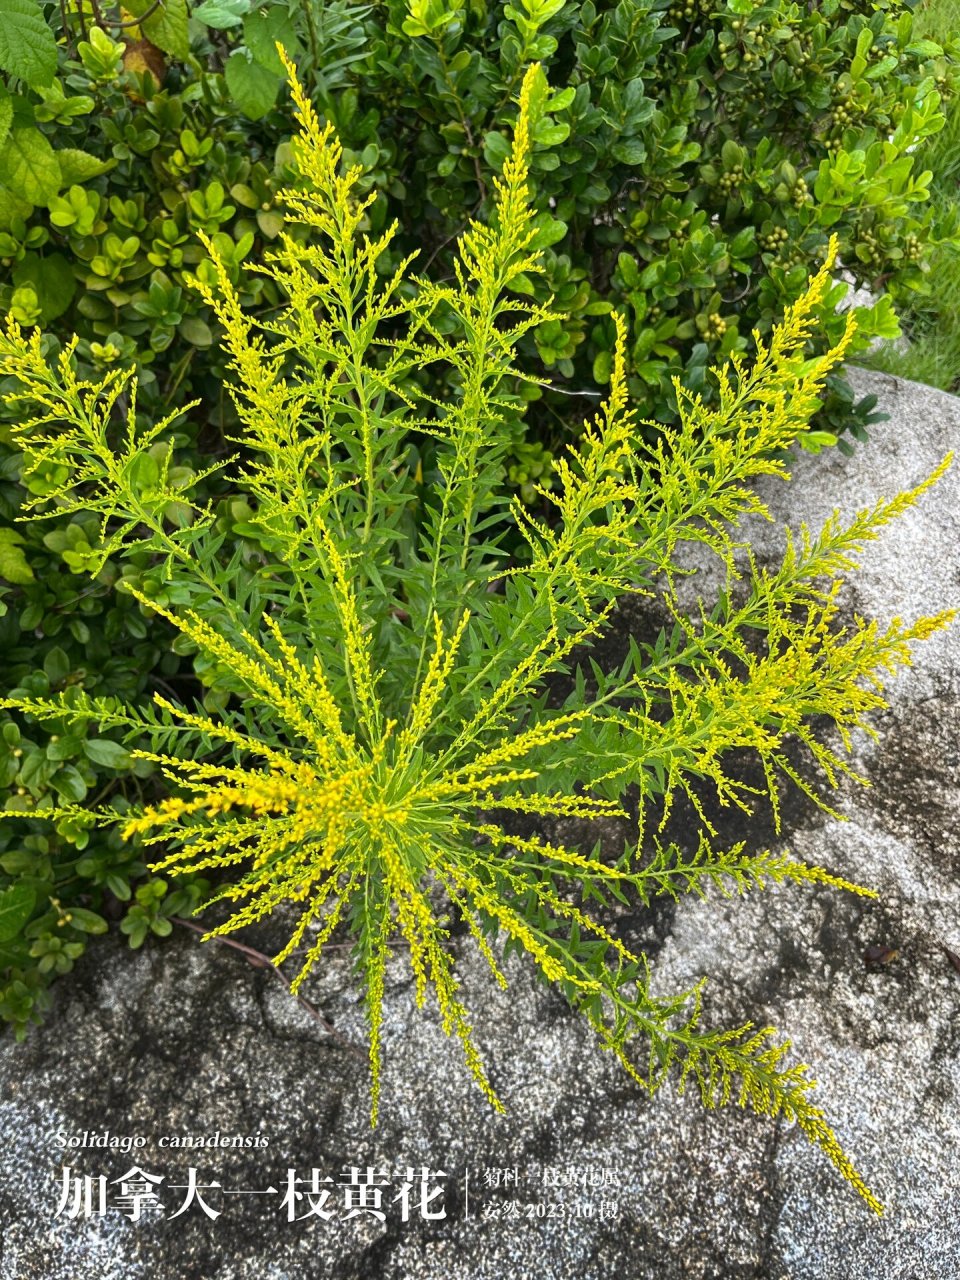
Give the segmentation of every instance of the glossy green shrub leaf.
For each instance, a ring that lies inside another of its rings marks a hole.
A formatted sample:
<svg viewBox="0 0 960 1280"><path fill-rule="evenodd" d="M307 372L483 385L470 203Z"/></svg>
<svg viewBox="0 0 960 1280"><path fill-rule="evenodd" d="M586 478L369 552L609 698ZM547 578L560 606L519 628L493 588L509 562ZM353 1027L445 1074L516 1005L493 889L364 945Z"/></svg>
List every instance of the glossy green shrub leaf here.
<svg viewBox="0 0 960 1280"><path fill-rule="evenodd" d="M61 683L70 674L71 664L65 651L59 646L55 646L47 653L43 663L43 670L50 683L54 685Z"/></svg>
<svg viewBox="0 0 960 1280"><path fill-rule="evenodd" d="M188 316L179 324L179 332L193 347L204 348L209 347L213 340L213 335L209 325L204 320L197 316Z"/></svg>
<svg viewBox="0 0 960 1280"><path fill-rule="evenodd" d="M35 890L23 885L14 885L0 892L0 941L7 942L20 933L32 914L36 899Z"/></svg>
<svg viewBox="0 0 960 1280"><path fill-rule="evenodd" d="M70 308L76 289L76 281L71 265L64 255L55 253L43 256L29 252L13 271L13 280L19 286L28 285L33 288L38 300L41 319L45 323L55 320Z"/></svg>
<svg viewBox="0 0 960 1280"><path fill-rule="evenodd" d="M83 744L83 750L86 756L96 764L113 769L120 769L128 767L131 762L130 753L120 744L108 739L94 739L85 740Z"/></svg>
<svg viewBox="0 0 960 1280"><path fill-rule="evenodd" d="M72 906L69 910L69 923L76 929L85 934L102 934L107 932L109 926L107 922L101 915L82 907Z"/></svg>
<svg viewBox="0 0 960 1280"><path fill-rule="evenodd" d="M15 530L0 526L0 577L10 583L22 585L34 581L34 575L22 548L24 541L23 536Z"/></svg>
<svg viewBox="0 0 960 1280"><path fill-rule="evenodd" d="M84 777L74 765L67 765L54 773L50 779L51 786L62 799L68 802L77 803L81 802L87 795L88 787Z"/></svg>

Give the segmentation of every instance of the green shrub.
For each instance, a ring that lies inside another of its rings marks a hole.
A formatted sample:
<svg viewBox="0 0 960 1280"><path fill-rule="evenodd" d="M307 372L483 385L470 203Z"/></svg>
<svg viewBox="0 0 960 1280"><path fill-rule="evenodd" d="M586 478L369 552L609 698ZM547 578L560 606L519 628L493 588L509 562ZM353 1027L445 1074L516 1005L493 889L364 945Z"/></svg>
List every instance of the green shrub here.
<svg viewBox="0 0 960 1280"><path fill-rule="evenodd" d="M82 25L75 13L71 43L50 36L54 64L36 76L15 61L2 63L16 96L0 98L0 305L24 324L80 333L82 366L95 377L136 360L143 404L156 408L181 387L204 396L209 415L180 433L177 465L167 479L190 481L200 452L222 451L228 401L222 389L225 366L215 362L209 311L200 295L184 286L184 270L198 266L202 253L194 238L199 229L212 234L226 262L236 263L278 230L270 204L284 164L278 138L264 148L226 89L223 76L205 74L198 62L164 64L154 45ZM192 669L170 629L147 624L135 602L115 593L112 567L91 583L86 572L99 545L98 523L82 516L11 527L24 498L52 492L60 480L55 470L35 472L23 486L20 454L0 424L0 638L7 686L42 694L80 687L94 695L136 697L158 688L195 688ZM49 986L113 920L136 947L148 933L169 933L171 917L195 902L202 885L182 891L149 874L139 853L109 833L91 833L66 820L28 835L4 827L0 833L0 885L14 895L6 929L0 896L0 1016L22 1033L46 1009ZM0 746L0 781L7 813L50 802L138 794L152 768L132 760L118 744L37 724L22 733L8 722ZM172 57L189 58L185 6L165 5L166 23L148 21L149 33ZM146 486L157 473L160 456L140 461L140 478ZM265 307L275 301L255 285L247 300ZM220 523L232 532L238 522L225 504ZM12 925L22 946L11 950Z"/></svg>
<svg viewBox="0 0 960 1280"><path fill-rule="evenodd" d="M493 187L491 222L473 222L458 240L453 278L439 282L391 269L395 226L371 239L362 229L375 207L297 83L299 185L282 196L288 225L258 265L284 300L270 316L254 317L210 238L202 235L213 268L194 282L221 322L241 431L226 483L248 495L243 520L270 558L256 573L244 572L234 543L217 528L217 511L168 469L176 410L151 423L139 416L131 371L85 382L76 375L74 341L52 362L12 318L0 343L0 370L16 384L13 399L34 414L16 425L29 476L54 470L59 483L30 505L101 521L102 542L89 569L121 563L131 568L116 586L179 631L234 695L217 712L157 693L151 706L79 691L14 690L0 706L82 738L92 726L155 773L156 791L142 803L41 803L19 816L141 837L157 873L216 878L208 936L230 933L291 904L298 922L275 962L294 960L293 990L305 980L338 925L350 931L369 1018L374 1117L378 1106L385 965L391 939L405 940L420 1006L432 988L444 1030L460 1037L467 1066L494 1107L503 1107L480 1059L449 946L451 915L462 919L500 984L505 953L525 953L542 979L555 983L637 1082L652 1091L672 1073L711 1106L735 1102L795 1121L874 1208L880 1208L809 1095L813 1082L769 1028L702 1029L699 987L667 999L650 993L647 962L617 938L615 903L796 881L869 892L779 852L712 849L702 787L747 811L754 790L726 772L729 753L745 747L761 760L775 817L783 778L818 796L783 748L796 734L829 785L849 769L842 752L823 741L824 720L848 737L883 700L882 683L949 615L881 627L862 618L840 623L836 593L859 548L930 484L791 540L779 569L752 569L745 597L706 601L691 620L672 591L678 543L696 540L733 570L737 521L765 509L750 482L759 474L787 476L781 453L800 436L854 333L852 317L835 346L812 361L805 355L836 250L749 365L737 356L716 372L716 405L683 393L679 424L644 446L627 400L625 322L619 319L609 396L558 465L549 522L503 494L515 384L531 378L516 361L524 336L562 316L524 295L544 266L529 191L531 143L543 118L542 70L525 74L515 138ZM614 860L515 831L516 818L619 817L628 787L640 795L638 836ZM654 646L633 642L623 667L605 671L584 656L621 597L657 594L677 620ZM688 849L644 842L644 818L683 793L695 803L703 828ZM459 393L439 400L409 375L443 367ZM575 679L562 707L548 699L548 676L570 671ZM511 525L522 553L505 560L503 530Z"/></svg>
<svg viewBox="0 0 960 1280"><path fill-rule="evenodd" d="M913 148L942 125L939 98L957 92L956 58L928 39L913 40L910 4L826 0L824 4L635 0L603 5L549 0L457 7L453 0L288 6L205 0L188 26L185 5L162 6L137 33L79 26L76 16L61 40L59 77L17 102L37 154L26 185L3 180L22 159L19 124L0 149L0 255L11 263L8 303L21 322L81 336L80 358L94 371L137 354L145 404L153 409L178 389L202 396L205 420L225 429L209 312L184 285L198 229L217 234L234 267L277 232L273 193L283 179L289 119L275 103L282 72L273 39L298 52L318 107L340 132L349 160L364 166L363 188L382 190L372 230L403 214L397 254L415 247L444 265L466 220L489 213L489 171L505 158L516 88L529 60L541 59L555 89L544 101L531 164L545 274L530 285L541 299L550 294L567 319L543 322L528 343L571 391L585 391L610 377L615 310L625 310L634 332L627 358L631 389L653 417L674 414L672 377L700 391L711 359L744 348L754 327L763 333L803 290L808 264L836 234L845 270L879 294L878 307L860 316L861 337L896 332L890 307L925 285L924 263L930 241L958 236L952 219L937 226L926 200L929 179ZM554 393L535 416L542 444L563 441L570 402ZM841 391L821 426L858 422ZM822 310L827 341L841 331L830 293ZM267 281L253 280L250 304L276 305Z"/></svg>
<svg viewBox="0 0 960 1280"><path fill-rule="evenodd" d="M539 128L533 163L536 205L542 210L545 274L536 296L552 295L569 319L541 326L535 335L540 358L578 390L610 376L614 329L610 308L626 310L634 332L627 359L631 391L654 417L674 413L672 376L700 391L711 359L743 348L754 327L763 333L804 288L808 264L836 234L842 263L854 281L876 290L880 304L860 321L861 336L895 333L890 306L924 285L923 259L931 239L957 236L953 221L937 228L925 203L929 176L913 147L942 123L937 94L956 92L956 63L930 41L913 42L908 5L679 2L624 0L614 5L539 3L461 8L435 0L412 22L395 0L388 29L356 89L331 108L331 116L353 149L402 140L399 178L403 208L432 253L488 197L477 166L500 163L506 146L509 92L529 56L542 57L554 90ZM860 426L840 385L820 427ZM843 324L831 318L838 295L829 294L822 311L825 340L834 340Z"/></svg>
<svg viewBox="0 0 960 1280"><path fill-rule="evenodd" d="M907 300L901 319L906 343L882 344L869 361L872 366L950 391L960 390L960 244L951 239L933 248L929 256L929 289ZM931 203L939 208L939 220L943 225L960 219L960 97L954 95L944 106L946 124L926 148L925 162L932 171ZM956 0L927 0L917 13L918 34L933 40L947 40L960 30L960 3Z"/></svg>

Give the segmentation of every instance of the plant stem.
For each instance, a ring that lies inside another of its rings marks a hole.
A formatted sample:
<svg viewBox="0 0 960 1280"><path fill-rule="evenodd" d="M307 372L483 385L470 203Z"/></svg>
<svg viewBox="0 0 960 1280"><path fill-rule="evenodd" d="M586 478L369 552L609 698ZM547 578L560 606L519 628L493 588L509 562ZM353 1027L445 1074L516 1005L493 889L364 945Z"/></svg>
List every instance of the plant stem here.
<svg viewBox="0 0 960 1280"><path fill-rule="evenodd" d="M212 939L243 954L255 967L268 969L279 979L289 994L289 988L286 980L280 970L266 954L230 938L220 936ZM331 1036L353 1055L365 1059L365 1054L348 1040L320 1011L315 1005L300 994L293 998ZM203 935L208 932L203 927L180 917L170 917L172 923L177 924L194 932Z"/></svg>

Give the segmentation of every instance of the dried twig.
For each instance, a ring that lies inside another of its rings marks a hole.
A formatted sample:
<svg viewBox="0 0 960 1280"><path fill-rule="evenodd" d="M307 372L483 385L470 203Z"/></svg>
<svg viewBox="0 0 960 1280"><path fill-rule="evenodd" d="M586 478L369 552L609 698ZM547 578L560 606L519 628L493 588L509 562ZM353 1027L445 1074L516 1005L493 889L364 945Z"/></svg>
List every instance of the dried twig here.
<svg viewBox="0 0 960 1280"><path fill-rule="evenodd" d="M268 969L279 979L289 994L289 988L286 980L280 970L266 954L228 937L218 936L214 940L241 953L256 967ZM365 1054L356 1046L349 1042L343 1034L321 1013L319 1009L303 996L298 994L294 997L301 1007L323 1027L325 1031L356 1056L364 1058ZM181 917L170 917L172 922L202 935L208 933L205 928Z"/></svg>

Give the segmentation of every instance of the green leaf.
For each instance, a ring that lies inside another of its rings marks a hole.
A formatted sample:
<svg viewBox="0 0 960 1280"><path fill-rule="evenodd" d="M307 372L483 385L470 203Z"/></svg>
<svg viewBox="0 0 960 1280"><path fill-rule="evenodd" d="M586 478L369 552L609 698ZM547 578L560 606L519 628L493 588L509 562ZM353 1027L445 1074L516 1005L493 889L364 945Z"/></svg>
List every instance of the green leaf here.
<svg viewBox="0 0 960 1280"><path fill-rule="evenodd" d="M532 246L538 249L543 249L564 239L567 232L567 224L560 220L551 217L549 213L543 212L532 221L537 233L531 242Z"/></svg>
<svg viewBox="0 0 960 1280"><path fill-rule="evenodd" d="M721 148L721 159L725 169L729 171L742 162L744 158L744 152L737 143L728 138L723 144Z"/></svg>
<svg viewBox="0 0 960 1280"><path fill-rule="evenodd" d="M4 185L0 185L0 229L9 229L16 219L22 219L25 223L33 213L33 205Z"/></svg>
<svg viewBox="0 0 960 1280"><path fill-rule="evenodd" d="M64 680L71 670L70 660L64 650L59 646L54 646L47 654L43 662L43 671L52 684L57 684Z"/></svg>
<svg viewBox="0 0 960 1280"><path fill-rule="evenodd" d="M180 335L193 346L202 348L209 347L213 341L213 334L208 324L198 316L186 316L179 326Z"/></svg>
<svg viewBox="0 0 960 1280"><path fill-rule="evenodd" d="M545 121L540 121L534 133L534 141L540 146L555 146L565 141L570 134L570 126L564 122L549 124Z"/></svg>
<svg viewBox="0 0 960 1280"><path fill-rule="evenodd" d="M0 867L10 876L14 878L26 878L34 873L38 864L37 854L24 850L11 850L0 857Z"/></svg>
<svg viewBox="0 0 960 1280"><path fill-rule="evenodd" d="M646 158L648 150L641 139L630 139L614 144L610 149L611 155L622 163L629 165L640 165Z"/></svg>
<svg viewBox="0 0 960 1280"><path fill-rule="evenodd" d="M121 924L121 931L128 935L130 949L137 949L142 945L146 938L148 931L148 924L140 918L131 921L128 915Z"/></svg>
<svg viewBox="0 0 960 1280"><path fill-rule="evenodd" d="M190 54L187 5L185 0L160 0L160 7L142 22L141 27L144 36L164 51L182 60L189 58ZM139 18L152 7L154 0L125 0L124 6L135 18Z"/></svg>
<svg viewBox="0 0 960 1280"><path fill-rule="evenodd" d="M57 48L55 38L36 0L0 0L0 69L24 81L33 88L48 86L53 81L57 64Z"/></svg>
<svg viewBox="0 0 960 1280"><path fill-rule="evenodd" d="M31 127L18 127L11 130L0 151L0 183L35 205L46 205L49 200L56 196L62 185L61 168L55 152L49 141L38 129Z"/></svg>
<svg viewBox="0 0 960 1280"><path fill-rule="evenodd" d="M76 288L76 281L69 261L62 254L56 253L43 257L38 254L28 254L13 272L13 280L17 286L28 285L32 286L37 296L41 309L41 321L46 323L57 318L67 310L73 298Z"/></svg>
<svg viewBox="0 0 960 1280"><path fill-rule="evenodd" d="M129 881L117 872L109 873L105 878L105 883L110 892L121 901L126 901L130 900L132 893Z"/></svg>
<svg viewBox="0 0 960 1280"><path fill-rule="evenodd" d="M86 756L96 764L106 767L118 769L127 767L131 760L130 753L120 744L108 739L91 739L84 742L83 747Z"/></svg>
<svg viewBox="0 0 960 1280"><path fill-rule="evenodd" d="M25 941L18 944L0 943L0 969L5 969L13 967L23 967L28 962L29 954Z"/></svg>
<svg viewBox="0 0 960 1280"><path fill-rule="evenodd" d="M63 799L79 804L87 795L87 785L79 771L72 765L67 765L56 773L51 779L51 785Z"/></svg>
<svg viewBox="0 0 960 1280"><path fill-rule="evenodd" d="M14 885L0 893L0 941L6 942L13 938L20 932L31 916L36 900L36 893L31 887L23 885Z"/></svg>
<svg viewBox="0 0 960 1280"><path fill-rule="evenodd" d="M226 29L239 24L250 9L250 0L207 0L193 10L192 16L202 22L207 26L217 29Z"/></svg>
<svg viewBox="0 0 960 1280"><path fill-rule="evenodd" d="M24 540L21 535L11 529L0 527L0 577L16 585L23 585L34 580L34 574L20 547Z"/></svg>
<svg viewBox="0 0 960 1280"><path fill-rule="evenodd" d="M235 50L227 62L224 73L227 86L238 107L249 119L259 119L269 111L276 100L281 82L280 78L250 58L245 50Z"/></svg>
<svg viewBox="0 0 960 1280"><path fill-rule="evenodd" d="M116 160L105 161L80 149L72 148L57 149L56 156L61 168L61 189L73 185L79 185L114 168Z"/></svg>
<svg viewBox="0 0 960 1280"><path fill-rule="evenodd" d="M892 55L887 55L879 60L876 64L872 65L866 72L866 79L879 79L898 67L898 59Z"/></svg>
<svg viewBox="0 0 960 1280"><path fill-rule="evenodd" d="M276 49L276 42L282 43L290 57L295 57L301 48L295 28L285 6L271 6L247 15L243 23L244 41L258 64L278 77L284 76L284 68Z"/></svg>
<svg viewBox="0 0 960 1280"><path fill-rule="evenodd" d="M929 39L922 39L910 44L907 48L906 52L919 58L927 59L937 57L943 55L943 49L941 45Z"/></svg>
<svg viewBox="0 0 960 1280"><path fill-rule="evenodd" d="M14 110L13 101L5 86L0 82L0 144L6 139L13 119Z"/></svg>
<svg viewBox="0 0 960 1280"><path fill-rule="evenodd" d="M595 382L602 385L608 382L610 378L613 366L613 357L610 351L604 350L597 353L594 359L593 366L593 375Z"/></svg>
<svg viewBox="0 0 960 1280"><path fill-rule="evenodd" d="M257 210L256 217L258 225L264 236L273 240L283 228L283 218L281 214L275 211Z"/></svg>
<svg viewBox="0 0 960 1280"><path fill-rule="evenodd" d="M486 163L492 168L501 170L504 162L510 153L510 145L507 139L502 133L491 131L486 134L484 140L484 153Z"/></svg>
<svg viewBox="0 0 960 1280"><path fill-rule="evenodd" d="M88 909L70 906L68 910L71 925L83 933L96 934L102 934L108 931L108 923L102 916Z"/></svg>

